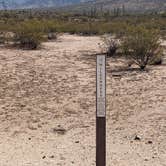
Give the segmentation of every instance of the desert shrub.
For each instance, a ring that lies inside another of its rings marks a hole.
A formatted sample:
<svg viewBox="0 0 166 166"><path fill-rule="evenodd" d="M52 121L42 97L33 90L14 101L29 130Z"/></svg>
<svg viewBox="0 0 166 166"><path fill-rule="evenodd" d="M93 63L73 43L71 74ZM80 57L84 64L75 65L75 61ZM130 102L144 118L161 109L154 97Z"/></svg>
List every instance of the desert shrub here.
<svg viewBox="0 0 166 166"><path fill-rule="evenodd" d="M5 32L0 32L0 44L10 44L8 43L12 42L14 35L14 33L12 32L7 32L3 31Z"/></svg>
<svg viewBox="0 0 166 166"><path fill-rule="evenodd" d="M107 56L111 57L115 55L116 55L118 49L120 45L120 41L118 39L114 38L111 36L111 37L107 35L108 36L105 36L101 39L103 39L103 46L106 48L104 48L107 55Z"/></svg>
<svg viewBox="0 0 166 166"><path fill-rule="evenodd" d="M29 49L37 49L39 46L41 42L40 41L40 34L30 34L32 35L26 34L19 34L17 37L17 41L18 39L20 43L20 47L22 48Z"/></svg>
<svg viewBox="0 0 166 166"><path fill-rule="evenodd" d="M44 41L43 33L44 29L44 28L40 22L36 20L32 20L30 21L26 21L22 23L17 26L17 29L15 29L15 40L14 38L15 43L20 44L18 45L22 48L29 49L37 49L40 45L42 41Z"/></svg>
<svg viewBox="0 0 166 166"><path fill-rule="evenodd" d="M143 27L144 26L139 26L132 28L134 27L129 28L124 38L122 45L124 53L124 54L127 58L131 60L136 64L142 69L146 69L145 68L152 59L158 56L161 52L160 47L159 36L158 31L154 30L150 30Z"/></svg>
<svg viewBox="0 0 166 166"><path fill-rule="evenodd" d="M0 33L0 44L5 44L5 38L3 34L4 33Z"/></svg>
<svg viewBox="0 0 166 166"><path fill-rule="evenodd" d="M48 40L52 40L57 39L57 33L56 35L57 30L57 26L56 22L52 21L53 20L49 20L47 21L45 20L41 22L44 27L44 33L48 34L47 35Z"/></svg>
<svg viewBox="0 0 166 166"><path fill-rule="evenodd" d="M52 32L49 32L47 36L48 40L56 40L57 38L57 34Z"/></svg>
<svg viewBox="0 0 166 166"><path fill-rule="evenodd" d="M5 38L0 36L0 44L5 44Z"/></svg>
<svg viewBox="0 0 166 166"><path fill-rule="evenodd" d="M163 56L162 51L159 53L150 60L149 64L152 65L161 65L163 61ZM161 50L162 50L162 49L161 48Z"/></svg>
<svg viewBox="0 0 166 166"><path fill-rule="evenodd" d="M50 20L46 21L40 22L45 25L43 25L44 27L44 31L48 33L48 32L52 32L53 33L57 31L57 27L56 22L52 21L53 20Z"/></svg>
<svg viewBox="0 0 166 166"><path fill-rule="evenodd" d="M93 23L87 22L86 25L81 24L83 25L81 26L80 26L78 30L79 34L86 35L84 36L89 35L94 35L99 34L99 32L95 24Z"/></svg>

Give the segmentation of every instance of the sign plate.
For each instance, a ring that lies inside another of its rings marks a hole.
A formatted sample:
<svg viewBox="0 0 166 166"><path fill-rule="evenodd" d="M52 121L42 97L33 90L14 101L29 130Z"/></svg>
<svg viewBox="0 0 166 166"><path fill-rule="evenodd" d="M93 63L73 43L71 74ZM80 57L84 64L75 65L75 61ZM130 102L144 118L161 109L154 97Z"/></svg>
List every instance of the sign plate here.
<svg viewBox="0 0 166 166"><path fill-rule="evenodd" d="M105 109L106 105L106 56L104 55L97 55L97 117L105 117L106 115L106 107Z"/></svg>

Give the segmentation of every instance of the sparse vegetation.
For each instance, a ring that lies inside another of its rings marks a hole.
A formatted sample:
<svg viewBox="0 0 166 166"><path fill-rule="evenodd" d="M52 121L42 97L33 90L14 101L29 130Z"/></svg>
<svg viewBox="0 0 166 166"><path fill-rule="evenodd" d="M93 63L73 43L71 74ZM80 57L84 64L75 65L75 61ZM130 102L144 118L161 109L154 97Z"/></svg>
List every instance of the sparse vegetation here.
<svg viewBox="0 0 166 166"><path fill-rule="evenodd" d="M5 44L5 38L3 33L1 33L0 36L0 44Z"/></svg>
<svg viewBox="0 0 166 166"><path fill-rule="evenodd" d="M40 22L39 22L35 20L33 20L26 22L26 21L17 26L14 32L15 32L15 36L14 40L16 44L18 44L21 48L30 49L37 49L40 45L42 41L44 41L43 33L44 31L43 26L40 25Z"/></svg>
<svg viewBox="0 0 166 166"><path fill-rule="evenodd" d="M158 29L161 36L163 39L166 35L166 18L164 14L158 14L158 13L150 15L146 14L139 15L135 15L123 14L117 15L115 11L113 13L108 11L98 11L94 10L88 13L86 11L78 13L59 13L55 11L51 10L15 10L11 11L0 11L0 32L15 32L15 37L13 38L13 42L20 43L20 47L27 47L33 49L37 48L43 40L44 38L49 40L56 39L57 33L66 32L71 34L88 35L98 35L109 34L114 35L118 38L122 38L126 33L128 27L143 26L149 29ZM112 54L114 49L116 49L113 43L110 49L110 54ZM6 37L0 36L2 42L6 43Z"/></svg>
<svg viewBox="0 0 166 166"><path fill-rule="evenodd" d="M155 56L150 60L149 64L152 65L161 65L163 61L163 54L162 50L164 49L160 48L160 53L156 54L156 56Z"/></svg>
<svg viewBox="0 0 166 166"><path fill-rule="evenodd" d="M152 60L157 59L157 58L161 53L159 38L160 37L158 31L154 30L149 30L142 26L137 26L139 27L131 28L129 29L124 38L124 40L122 44L122 46L125 56L129 59L130 59L136 64L143 70Z"/></svg>
<svg viewBox="0 0 166 166"><path fill-rule="evenodd" d="M112 56L116 55L117 51L120 46L120 41L119 40L109 36L110 37L106 36L101 39L103 39L104 47L106 48L104 48L106 52L108 57L114 57Z"/></svg>

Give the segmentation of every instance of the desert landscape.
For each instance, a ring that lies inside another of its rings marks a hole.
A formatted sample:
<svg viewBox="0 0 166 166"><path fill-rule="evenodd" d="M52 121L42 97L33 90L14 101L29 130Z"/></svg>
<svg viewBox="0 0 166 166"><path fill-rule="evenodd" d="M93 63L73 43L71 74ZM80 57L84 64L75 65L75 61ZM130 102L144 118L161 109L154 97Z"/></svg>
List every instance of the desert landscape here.
<svg viewBox="0 0 166 166"><path fill-rule="evenodd" d="M13 48L0 47L0 52L0 150L0 166L91 166L95 165L96 144L95 146L96 129L96 58L95 54L101 51L99 45L102 42L100 36L84 36L63 34L55 41L43 43L41 48L37 50L24 50ZM107 58L107 166L166 166L166 80L166 65L148 66L145 71L141 71L136 67L129 68L124 59L114 58Z"/></svg>

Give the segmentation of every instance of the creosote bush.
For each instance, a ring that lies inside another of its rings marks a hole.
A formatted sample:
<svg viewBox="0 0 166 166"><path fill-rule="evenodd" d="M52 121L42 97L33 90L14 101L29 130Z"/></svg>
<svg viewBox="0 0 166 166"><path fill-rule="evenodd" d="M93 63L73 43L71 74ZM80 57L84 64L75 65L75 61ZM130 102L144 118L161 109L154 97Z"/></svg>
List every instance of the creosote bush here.
<svg viewBox="0 0 166 166"><path fill-rule="evenodd" d="M124 38L123 39L122 46L124 54L127 58L128 59L133 61L133 63L137 64L142 70L155 58L161 54L160 44L159 39L160 38L159 34L157 30L150 29L146 29L146 28L142 26L137 26L139 27L130 27L127 32Z"/></svg>
<svg viewBox="0 0 166 166"><path fill-rule="evenodd" d="M30 49L37 49L40 45L42 41L44 41L43 33L44 31L44 27L36 20L32 20L30 21L24 22L20 24L17 28L16 30L15 28L15 39L14 39L16 44L18 44L21 48Z"/></svg>

